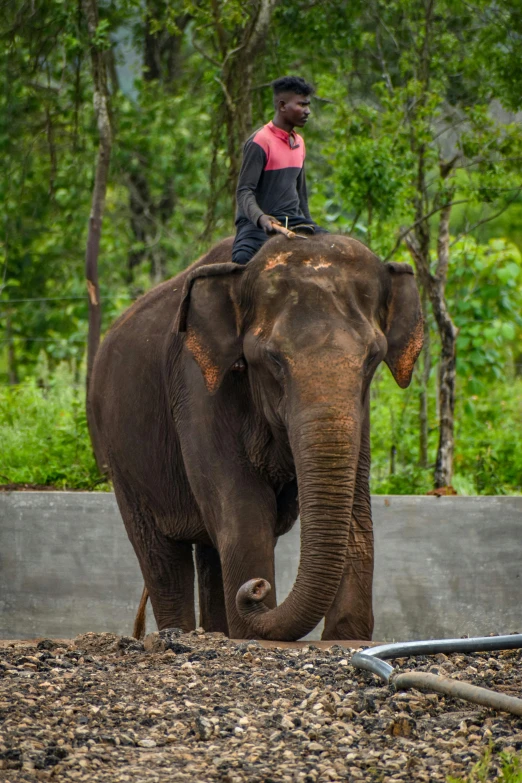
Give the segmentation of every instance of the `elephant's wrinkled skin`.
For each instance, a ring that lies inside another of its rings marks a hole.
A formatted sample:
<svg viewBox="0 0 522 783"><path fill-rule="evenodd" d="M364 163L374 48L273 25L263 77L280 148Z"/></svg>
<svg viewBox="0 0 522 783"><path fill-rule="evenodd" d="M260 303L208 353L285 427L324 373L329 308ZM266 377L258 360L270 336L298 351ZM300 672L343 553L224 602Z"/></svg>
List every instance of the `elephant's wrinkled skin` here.
<svg viewBox="0 0 522 783"><path fill-rule="evenodd" d="M137 554L159 628L177 626L187 630L195 628L193 543L199 579L201 623L206 630L220 630L236 638L298 639L325 617L324 639L371 639L373 623L372 606L373 539L368 479L370 462L368 401L370 381L379 362L384 358L400 386L407 386L422 343L421 307L411 267L400 264L382 264L362 243L340 236L322 235L303 242L280 237L269 240L246 268L229 263L232 240L223 241L186 271L143 296L112 326L97 355L90 392L94 429L103 451L97 457L109 466L127 532ZM287 599L277 608L274 587L274 544L292 525L301 509L301 557L296 583Z"/></svg>

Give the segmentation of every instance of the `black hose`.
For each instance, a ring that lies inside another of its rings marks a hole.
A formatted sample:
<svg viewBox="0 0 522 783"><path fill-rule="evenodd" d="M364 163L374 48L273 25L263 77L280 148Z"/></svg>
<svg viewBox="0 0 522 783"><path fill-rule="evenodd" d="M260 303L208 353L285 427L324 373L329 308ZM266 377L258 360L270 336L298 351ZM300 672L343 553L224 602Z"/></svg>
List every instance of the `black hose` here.
<svg viewBox="0 0 522 783"><path fill-rule="evenodd" d="M522 634L504 635L504 636L406 642L382 645L356 653L351 661L355 667L375 674L388 684L392 678L395 669L382 659L458 652L463 653L496 651L522 648ZM419 672L409 672L395 676L392 681L397 689L417 688L421 690L428 690L463 699L495 709L522 716L522 700L469 684L431 674Z"/></svg>

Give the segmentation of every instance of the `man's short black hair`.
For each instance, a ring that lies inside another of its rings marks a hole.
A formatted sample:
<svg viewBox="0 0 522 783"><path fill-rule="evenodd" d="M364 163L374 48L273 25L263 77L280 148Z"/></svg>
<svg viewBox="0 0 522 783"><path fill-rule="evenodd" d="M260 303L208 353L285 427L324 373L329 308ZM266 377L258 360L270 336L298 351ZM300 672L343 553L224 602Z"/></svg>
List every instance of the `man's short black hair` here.
<svg viewBox="0 0 522 783"><path fill-rule="evenodd" d="M272 86L275 97L283 93L289 92L304 96L310 96L314 91L313 86L305 81L302 77L294 76L283 76L273 81Z"/></svg>

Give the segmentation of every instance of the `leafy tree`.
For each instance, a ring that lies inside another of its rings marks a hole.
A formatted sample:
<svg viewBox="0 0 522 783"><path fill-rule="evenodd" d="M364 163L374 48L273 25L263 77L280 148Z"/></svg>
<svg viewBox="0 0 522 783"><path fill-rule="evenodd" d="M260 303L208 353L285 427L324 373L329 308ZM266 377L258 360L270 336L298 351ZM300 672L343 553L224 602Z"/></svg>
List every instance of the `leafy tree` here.
<svg viewBox="0 0 522 783"><path fill-rule="evenodd" d="M518 248L501 239L492 240L486 245L478 244L468 236L456 244L452 253L448 299L459 333L457 340L458 356L458 373L466 382L465 391L473 395L487 393L487 388L513 375L517 346L522 334L522 256Z"/></svg>
<svg viewBox="0 0 522 783"><path fill-rule="evenodd" d="M486 205L487 209L479 224L502 212L519 197L522 185L520 171L522 135L519 124L494 117L490 109L498 86L497 73L488 71L481 47L488 34L500 41L499 20L483 16L480 37L474 27L475 14L469 4L430 0L420 3L404 0L388 3L372 0L360 14L360 51L351 57L351 68L361 70L361 54L367 54L356 89L349 91L350 80L339 78L335 101L346 100L336 117L331 155L333 188L340 203L349 203L354 213L352 227L356 231L363 214L365 239L389 259L404 240L414 260L420 282L431 305L441 344L439 363L439 444L435 476L436 487L450 484L452 473L457 328L448 309L446 290L450 260L450 220L455 204ZM502 35L506 41L511 32L504 25ZM360 85L369 92L361 96ZM464 233L473 230L476 226L467 226Z"/></svg>
<svg viewBox="0 0 522 783"><path fill-rule="evenodd" d="M521 11L513 0L457 2L447 0L304 3L299 0L234 2L99 0L99 21L90 37L82 3L41 0L35 4L17 2L7 6L1 29L0 147L2 152L0 262L0 373L23 393L45 349L51 380L63 360L70 362L75 383L79 384L88 310L82 274L99 136L94 108L90 41L103 53L112 107L113 142L99 261L105 325L150 284L187 266L215 238L232 230L232 199L243 141L254 126L265 122L272 110L269 81L286 72L299 73L315 83L314 122L306 129L308 179L312 214L332 230L354 233L383 257L405 260L414 256L425 302L427 346L408 394L397 396L382 376L376 380L374 405L385 404L390 425L373 435L377 486L420 492L432 485L429 474L438 449L437 484L450 482L453 404L455 408L455 485L463 491L521 491L502 459L517 467L516 439L491 408L495 398L507 417L516 417L517 369L520 373L520 255L508 239L520 243L521 129L514 113L519 109ZM480 438L473 434L473 422L481 422ZM434 368L442 380L435 389Z"/></svg>

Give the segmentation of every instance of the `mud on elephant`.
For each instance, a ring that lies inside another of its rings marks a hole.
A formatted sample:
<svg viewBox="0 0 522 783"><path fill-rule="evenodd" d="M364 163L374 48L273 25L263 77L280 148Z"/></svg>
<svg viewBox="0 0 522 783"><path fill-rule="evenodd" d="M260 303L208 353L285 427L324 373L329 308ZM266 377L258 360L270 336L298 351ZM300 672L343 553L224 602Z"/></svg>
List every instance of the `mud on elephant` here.
<svg viewBox="0 0 522 783"><path fill-rule="evenodd" d="M200 623L206 630L222 631L235 638L299 639L325 617L324 639L372 638L373 537L370 502L369 386L377 365L384 359L400 387L407 387L423 341L421 307L412 268L404 264L384 264L360 242L343 236L323 235L299 242L280 237L268 241L246 268L229 263L232 240L225 240L176 278L158 286L135 303L111 328L97 355L89 395L90 422L100 461L109 467L122 517L140 564L158 626L194 629L194 560L198 571ZM278 537L290 529L301 513L301 550L298 574L290 595L277 607L274 585L274 547Z"/></svg>

